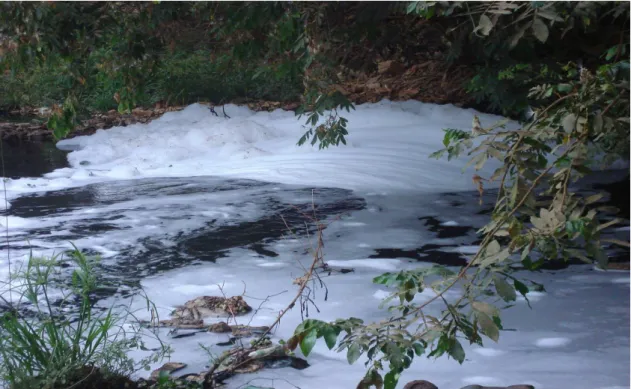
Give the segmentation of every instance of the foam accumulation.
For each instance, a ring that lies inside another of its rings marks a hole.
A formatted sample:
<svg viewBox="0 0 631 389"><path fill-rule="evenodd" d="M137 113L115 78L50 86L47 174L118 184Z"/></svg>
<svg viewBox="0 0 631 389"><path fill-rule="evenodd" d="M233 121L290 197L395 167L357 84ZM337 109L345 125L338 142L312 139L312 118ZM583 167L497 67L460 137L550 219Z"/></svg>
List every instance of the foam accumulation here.
<svg viewBox="0 0 631 389"><path fill-rule="evenodd" d="M256 112L229 104L223 108L230 117L216 116L205 106L196 104L148 123L115 128L58 142L58 147L68 151L69 166L36 178L6 179L6 192L0 193L0 209L9 206L8 214L0 220L16 267L31 253L48 255L69 248L69 242L102 256L105 274L121 281L121 287L99 303L104 306L121 303L123 285L141 285L164 319L178 305L200 295L242 295L255 311L239 320L240 324L269 325L293 298L297 287L293 282L311 262L309 234L302 213L315 209L329 223L324 231L325 259L333 271L321 275L327 290L318 289L308 316L327 321L354 316L370 322L390 317L390 311L377 307L393 290L371 282L377 275L441 263L458 264L477 251L475 231L489 220L481 211L470 172L463 176L464 158L455 161L428 159L428 155L442 147L443 128L470 129L474 113L486 127L502 118L446 105L384 101L361 105L343 116L349 119L348 145L326 149L295 144L305 130L291 111ZM598 272L586 264L562 271L516 274L546 285L546 292L531 292L502 314L504 330L497 345L487 340L484 347L464 345L468 360L461 366L450 359L416 360L399 382L425 378L443 388L482 385L532 384L538 389L586 389L623 388L629 381L629 279L620 273ZM286 368L239 376L230 381L229 387L255 386L306 389L355 387L365 372L364 358L349 367L345 354L328 350L323 342L318 342L309 358L310 368L300 371ZM228 335L202 333L179 339L169 339L166 330L161 333L175 349L171 359L190 365L185 373L202 371L209 362L208 355L198 344L210 345L214 355L226 350L215 344L227 340ZM272 336L277 340L289 338L303 317L297 306L284 317ZM414 303L424 303L436 295L428 289L417 295ZM429 303L427 313L439 317L442 302ZM9 277L4 254L0 262L0 280ZM443 295L448 302L457 299L462 291L456 288ZM143 302L131 302L143 320ZM496 198L487 191L482 200L489 205ZM496 166L489 164L478 175L487 176ZM287 227L299 232L288 235Z"/></svg>
<svg viewBox="0 0 631 389"><path fill-rule="evenodd" d="M484 125L491 125L502 118L448 105L442 106L411 101L405 102L383 101L375 104L364 104L344 115L349 121L348 145L321 150L307 145L300 147L295 143L306 130L292 112L278 110L271 112L255 112L243 107L228 105L224 109L230 117L216 116L204 105L194 104L181 111L168 113L150 123L100 130L90 136L82 136L60 141L58 147L68 151L69 168L59 169L40 178L10 180L7 184L9 199L21 193L60 189L102 181L151 177L226 176L290 184L336 187L357 190L419 190L435 192L473 189L471 181L463 177L461 170L465 161L429 160L428 155L442 147L443 128L470 129L473 115L477 113Z"/></svg>

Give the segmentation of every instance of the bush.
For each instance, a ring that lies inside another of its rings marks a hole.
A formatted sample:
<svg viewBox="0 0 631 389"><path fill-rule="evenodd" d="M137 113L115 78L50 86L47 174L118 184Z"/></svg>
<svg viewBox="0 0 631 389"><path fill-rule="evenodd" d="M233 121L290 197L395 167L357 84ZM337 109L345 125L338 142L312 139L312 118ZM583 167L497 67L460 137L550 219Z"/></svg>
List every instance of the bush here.
<svg viewBox="0 0 631 389"><path fill-rule="evenodd" d="M26 71L20 71L10 72L2 76L0 84L0 108L8 108L30 106L50 106L54 103L62 102L65 98L66 94L71 87L71 83L63 71L63 66L58 60L51 60L35 64Z"/></svg>
<svg viewBox="0 0 631 389"><path fill-rule="evenodd" d="M147 91L153 101L166 100L176 104L185 104L204 100L218 103L222 101L229 101L237 98L264 99L285 101L297 99L301 92L301 86L299 78L290 74L282 74L278 77L273 73L265 77L254 77L256 66L252 64L235 63L228 55L215 56L211 50L199 50L192 53L180 52L164 54L157 68L156 72L148 83Z"/></svg>
<svg viewBox="0 0 631 389"><path fill-rule="evenodd" d="M237 99L260 99L280 101L295 101L299 99L302 87L300 75L294 72L265 72L255 77L257 66L251 63L237 63L226 55L214 56L211 50L198 50L194 52L164 52L152 72L136 80L135 101L138 106L148 107L160 101L184 105L200 101L225 102ZM90 55L85 65L88 69L83 84L74 87L71 77L63 71L64 65L61 60L51 60L5 75L0 87L0 95L4 97L0 103L0 108L5 108L32 106L36 107L61 105L71 92L78 101L78 108L84 111L107 111L119 107L113 96L126 87L125 79L122 73L111 73L100 65L111 54L104 50L97 50Z"/></svg>

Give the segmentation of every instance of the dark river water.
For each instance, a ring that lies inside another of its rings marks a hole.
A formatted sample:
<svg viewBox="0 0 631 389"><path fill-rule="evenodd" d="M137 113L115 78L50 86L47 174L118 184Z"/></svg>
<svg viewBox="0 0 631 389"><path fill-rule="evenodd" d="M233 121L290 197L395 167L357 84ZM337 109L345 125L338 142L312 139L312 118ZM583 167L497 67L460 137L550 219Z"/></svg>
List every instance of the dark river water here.
<svg viewBox="0 0 631 389"><path fill-rule="evenodd" d="M25 254L30 250L66 250L70 241L88 253L100 253L103 257L102 266L105 275L114 282L135 286L144 277L172 269L216 260L235 248L245 248L262 257L273 258L279 255L270 247L291 229L298 237L313 232L313 226L305 222L305 214L311 214L314 204L319 218L324 220L367 210L367 200L350 191L333 188L317 188L317 197L311 188L248 180L235 180L211 177L189 178L153 178L100 183L81 187L27 195L11 200L11 206L5 215L33 223L11 235L8 243L12 252ZM475 232L486 218L489 209L477 210L478 218L468 224L446 225L439 220L445 215L460 215L472 212L467 204L476 204L476 192L442 194L440 204L429 209L419 197L417 209L404 210L405 220L393 227L411 229L428 238L416 247L391 247L386 244L374 248L366 257L403 258L459 266L467 263L462 255L452 249L458 246L478 243ZM38 176L67 165L64 151L57 150L52 143L3 143L5 176L12 178ZM610 201L621 208L620 216L629 219L629 176L619 172L620 180L598 187L610 193ZM610 254L614 260L629 260L629 251L611 247ZM612 233L619 239L628 238L628 231ZM490 204L495 193L489 190L486 195ZM379 224L379 207L371 207L376 209L375 218ZM567 265L559 263L549 265L556 269ZM5 240L0 246L5 253L8 245Z"/></svg>

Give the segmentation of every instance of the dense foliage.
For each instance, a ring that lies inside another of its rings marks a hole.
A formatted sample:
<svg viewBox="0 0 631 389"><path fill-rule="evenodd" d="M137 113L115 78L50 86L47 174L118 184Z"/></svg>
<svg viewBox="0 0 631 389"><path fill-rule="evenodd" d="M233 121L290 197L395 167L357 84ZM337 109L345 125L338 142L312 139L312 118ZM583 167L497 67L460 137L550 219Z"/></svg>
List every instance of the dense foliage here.
<svg viewBox="0 0 631 389"><path fill-rule="evenodd" d="M147 91L163 88L169 99L185 102L197 99L217 100L252 96L287 99L300 95L302 106L297 113L307 115L307 132L297 142L327 147L346 143L349 133L342 109L353 109L338 83L357 72L375 72L376 60L397 59L408 65L421 60L430 43L414 36L430 29L441 32L431 43L441 54L446 66L463 62L476 71L465 87L483 108L521 120L517 123L482 123L474 117L471 132L445 128L444 148L432 157L471 155L470 165L477 171L491 158L502 164L490 178L473 174L473 182L482 194L485 181L500 185L489 224L479 231L484 236L478 252L459 272L440 267L380 275L373 282L394 288L386 302L395 301L390 319L373 324L354 318L327 323L311 319L304 322L286 344L291 350L299 347L306 356L321 337L331 349L345 350L350 364L367 354L368 372L357 387L394 388L402 371L410 366L415 356L439 357L446 354L462 363L465 357L461 341L483 344L483 336L497 342L502 330L500 309L542 285L516 278L512 272L517 268L535 270L549 259L580 259L606 266L605 243L599 233L618 220L603 222L598 196L584 198L571 191L571 184L595 166L606 166L629 151L629 2L499 2L309 3L279 3L2 3L0 35L5 47L3 62L8 80L31 77L50 65L60 72L54 81L64 93L50 94L50 99L62 105L48 123L60 138L70 130L82 105L93 95L94 106L109 109L111 93L121 113L145 102ZM439 317L426 314L424 308L435 300L445 305ZM455 302L444 299L445 291L457 285L465 294ZM435 298L417 305L413 297L427 289L435 291ZM264 88L251 96L241 88ZM205 83L189 80L189 74L198 74ZM228 81L215 88L214 80Z"/></svg>
<svg viewBox="0 0 631 389"><path fill-rule="evenodd" d="M302 100L305 110L339 106L343 101L338 85L358 73L375 72L378 61L396 59L408 66L438 56L447 69L454 64L466 64L476 72L465 87L482 109L519 117L530 102L526 92L537 83L549 81L561 64L572 61L594 70L605 50L612 50L608 55L625 56L628 42L624 16L625 4L608 2L546 3L511 2L470 4L466 2L358 3L233 2L219 3L142 3L52 2L36 3L4 2L0 8L0 64L5 73L0 90L0 108L18 105L61 106L70 94L77 100L75 110L117 108L123 112L137 105L147 106L157 102L184 103L205 100L217 103L240 98L251 99ZM333 134L342 134L342 127Z"/></svg>

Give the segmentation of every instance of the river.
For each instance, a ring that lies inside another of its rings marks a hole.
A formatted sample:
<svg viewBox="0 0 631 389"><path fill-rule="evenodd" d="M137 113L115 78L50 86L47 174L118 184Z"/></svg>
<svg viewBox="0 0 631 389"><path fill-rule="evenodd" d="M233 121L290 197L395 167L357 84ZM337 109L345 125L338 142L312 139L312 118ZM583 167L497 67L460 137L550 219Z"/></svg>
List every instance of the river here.
<svg viewBox="0 0 631 389"><path fill-rule="evenodd" d="M291 289L293 277L301 275L300 265L308 258L308 242L316 228L309 218L315 214L321 220L332 223L325 230L326 259L334 266L354 269L354 273L329 276L327 280L329 299L317 301L323 321L354 314L372 320L384 316L376 307L385 292L369 281L379 273L435 263L460 267L479 239L474 231L485 223L495 192L487 191L482 208L477 203L477 192L431 194L416 192L390 194L385 192L357 193L350 190L287 185L253 180L199 176L191 178L148 178L103 182L66 189L29 193L11 200L11 207L1 215L8 225L7 237L1 244L3 256L10 255L16 265L31 251L47 254L68 250L70 241L88 253L101 255L100 269L107 281L99 296L105 304L130 297L142 286L164 312L196 295L217 292L215 285L220 283L228 294L238 294L245 284L248 296L260 298ZM508 333L486 351L472 348L469 361L462 366L446 362L436 365L431 372L412 368L406 378L426 379L445 385L538 383L537 389L555 388L562 381L567 388L622 388L628 381L628 337L629 323L628 274L596 272L590 265L575 265L563 270L567 266L555 266L532 277L546 281L547 294L533 295L534 308L532 312L523 304L510 310L507 321L519 334ZM49 144L3 144L5 178L36 177L67 165L64 152ZM344 361L322 348L316 348L311 367L303 372L262 373L286 379L303 388L316 388L325 383L320 379L331 372L342 382L350 382L343 370L361 376L361 365L349 370ZM189 364L192 371L201 369L206 362L195 344L210 339L200 335L193 339L173 340L177 358ZM616 199L628 199L628 179L623 172L613 172L608 188ZM291 296L291 292L268 303L269 313L259 314L254 323L266 324ZM286 337L301 318L295 314L276 336ZM574 377L584 364L600 372L580 378ZM611 248L610 256L629 260L629 251ZM621 239L628 237L628 230L610 230L606 233ZM607 358L598 355L606 348L610 353ZM514 362L505 362L503 355L512 356ZM628 202L622 216L628 219ZM552 371L545 361L555 361ZM562 308L566 314L555 317ZM487 369L489 361L497 367Z"/></svg>

